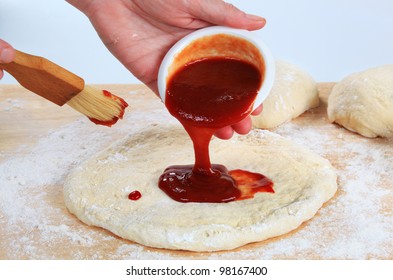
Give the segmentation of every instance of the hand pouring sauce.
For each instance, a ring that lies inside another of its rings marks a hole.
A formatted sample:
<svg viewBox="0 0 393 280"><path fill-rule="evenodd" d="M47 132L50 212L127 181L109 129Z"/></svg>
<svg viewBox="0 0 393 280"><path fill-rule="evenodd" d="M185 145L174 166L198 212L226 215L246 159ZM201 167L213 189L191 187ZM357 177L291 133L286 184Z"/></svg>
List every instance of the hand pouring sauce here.
<svg viewBox="0 0 393 280"><path fill-rule="evenodd" d="M159 178L159 187L174 200L182 202L206 202L217 203L252 198L256 192L273 192L273 182L263 175L239 169L230 171L223 165L211 164L209 154L209 144L213 135L217 129L239 122L251 113L259 89L263 82L265 69L262 57L257 58L262 62L257 66L248 60L231 56L225 56L207 55L187 62L176 69L167 80L165 104L171 114L179 120L189 135L194 145L195 165L177 165L168 167ZM182 52L183 56L192 56L204 49L212 42L224 41L231 44L231 48L249 49L253 56L259 56L248 41L228 35L220 34L196 40ZM216 48L216 52L221 53L226 51L220 50Z"/></svg>

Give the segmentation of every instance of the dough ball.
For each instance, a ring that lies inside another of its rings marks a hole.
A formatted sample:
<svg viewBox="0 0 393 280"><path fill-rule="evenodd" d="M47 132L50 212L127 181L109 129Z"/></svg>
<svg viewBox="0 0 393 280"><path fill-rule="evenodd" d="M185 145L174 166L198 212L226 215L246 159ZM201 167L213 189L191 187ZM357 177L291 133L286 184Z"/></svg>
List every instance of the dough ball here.
<svg viewBox="0 0 393 280"><path fill-rule="evenodd" d="M276 64L276 78L272 89L269 95L263 103L263 111L260 115L252 117L254 127L266 129L275 127L299 116L307 110L318 106L319 104L318 92L316 83L310 75L295 65L286 62L278 61Z"/></svg>
<svg viewBox="0 0 393 280"><path fill-rule="evenodd" d="M351 131L356 132L366 137L393 137L393 65L387 65L374 68L358 73L352 74L345 78L339 83L335 85L328 99L328 117L331 122L336 122Z"/></svg>

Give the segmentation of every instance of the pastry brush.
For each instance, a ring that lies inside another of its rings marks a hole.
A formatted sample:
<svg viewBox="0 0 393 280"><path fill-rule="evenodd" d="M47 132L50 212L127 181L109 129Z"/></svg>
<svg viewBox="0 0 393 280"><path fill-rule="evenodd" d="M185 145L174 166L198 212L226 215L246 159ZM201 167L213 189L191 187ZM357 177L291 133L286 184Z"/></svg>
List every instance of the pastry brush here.
<svg viewBox="0 0 393 280"><path fill-rule="evenodd" d="M111 126L123 117L125 108L129 105L121 98L116 96L105 90L100 90L86 85L83 79L45 58L28 54L15 50L15 57L13 62L7 63L0 63L0 67L13 76L23 87L60 106L67 104L77 111L88 117L92 121L97 124Z"/></svg>

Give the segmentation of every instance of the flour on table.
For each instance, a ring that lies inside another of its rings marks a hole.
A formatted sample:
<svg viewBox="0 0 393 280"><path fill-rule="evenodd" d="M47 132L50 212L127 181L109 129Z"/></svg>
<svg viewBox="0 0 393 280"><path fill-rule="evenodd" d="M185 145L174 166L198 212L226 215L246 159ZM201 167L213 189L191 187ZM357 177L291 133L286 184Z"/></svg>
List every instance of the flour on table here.
<svg viewBox="0 0 393 280"><path fill-rule="evenodd" d="M63 198L63 184L70 171L107 147L113 142L128 136L137 135L140 131L170 123L176 123L167 113L160 102L149 103L150 115L137 110L138 106L144 106L143 98L138 99L138 95L134 95L132 101L134 105L133 112L125 115L125 119L109 129L92 125L88 120L80 120L59 128L42 138L33 149L24 154L20 151L15 158L1 158L0 167L0 259L7 259L367 259L371 258L384 259L393 259L393 243L393 175L391 169L393 165L393 141L385 139L367 139L331 124L326 119L325 108L317 108L278 128L274 132L294 142L307 147L315 153L330 160L338 175L338 193L318 211L315 217L305 223L298 229L281 237L254 244L247 245L232 251L209 253L191 253L153 249L119 238L105 230L82 223L66 209Z"/></svg>
<svg viewBox="0 0 393 280"><path fill-rule="evenodd" d="M5 111L10 111L16 109L22 109L23 107L24 106L22 101L17 99L6 98L8 99L4 100L6 101L0 102L0 110Z"/></svg>

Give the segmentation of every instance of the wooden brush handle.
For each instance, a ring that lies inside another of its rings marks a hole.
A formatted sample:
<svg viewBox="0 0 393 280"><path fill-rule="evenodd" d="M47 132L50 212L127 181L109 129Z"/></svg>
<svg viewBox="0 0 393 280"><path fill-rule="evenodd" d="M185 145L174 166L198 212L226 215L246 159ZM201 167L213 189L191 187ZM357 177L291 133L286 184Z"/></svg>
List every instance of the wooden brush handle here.
<svg viewBox="0 0 393 280"><path fill-rule="evenodd" d="M48 60L44 58L27 54L19 51L15 50L15 58L13 62L9 63L0 63L0 67L10 74L25 88L61 106L68 102L73 97L79 93L84 89L84 80L76 75Z"/></svg>

